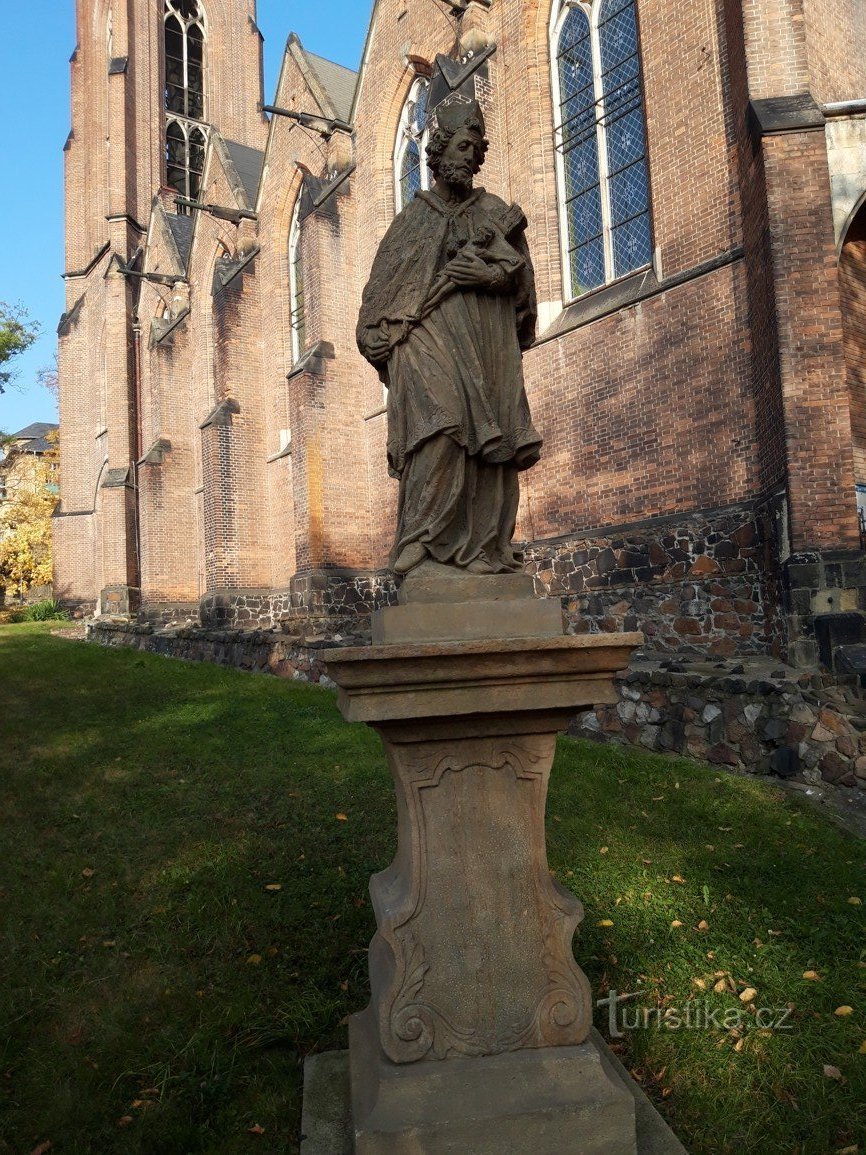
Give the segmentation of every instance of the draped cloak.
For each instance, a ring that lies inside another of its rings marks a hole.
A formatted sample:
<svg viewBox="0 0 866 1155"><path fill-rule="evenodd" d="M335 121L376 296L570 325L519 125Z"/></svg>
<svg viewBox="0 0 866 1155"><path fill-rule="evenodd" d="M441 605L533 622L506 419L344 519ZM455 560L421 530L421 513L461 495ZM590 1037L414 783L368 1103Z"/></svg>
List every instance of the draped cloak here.
<svg viewBox="0 0 866 1155"><path fill-rule="evenodd" d="M510 549L518 503L517 473L539 461L541 440L531 421L522 372L522 351L534 341L536 320L534 277L524 233L527 222L521 210L478 188L464 201L451 205L432 192L421 192L396 218L380 246L364 296L357 332L359 350L375 365L388 389L388 471L401 481L397 534L392 563L409 543L419 541L434 560L464 567L481 557L497 571L519 568ZM459 288L440 274L445 265L461 250L473 252L500 271L495 288ZM377 357L370 341L387 340L388 352Z"/></svg>

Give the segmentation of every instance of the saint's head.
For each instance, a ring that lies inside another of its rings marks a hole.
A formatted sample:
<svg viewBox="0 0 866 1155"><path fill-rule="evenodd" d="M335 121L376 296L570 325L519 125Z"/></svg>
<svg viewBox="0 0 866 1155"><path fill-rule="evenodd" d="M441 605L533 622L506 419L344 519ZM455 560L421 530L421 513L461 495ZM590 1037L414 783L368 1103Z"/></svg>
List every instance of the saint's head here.
<svg viewBox="0 0 866 1155"><path fill-rule="evenodd" d="M482 111L477 102L456 101L439 105L435 112L435 127L432 131L427 149L428 164L435 177L446 184L461 187L471 187L474 176L479 172L484 162L489 145L485 135L485 124Z"/></svg>

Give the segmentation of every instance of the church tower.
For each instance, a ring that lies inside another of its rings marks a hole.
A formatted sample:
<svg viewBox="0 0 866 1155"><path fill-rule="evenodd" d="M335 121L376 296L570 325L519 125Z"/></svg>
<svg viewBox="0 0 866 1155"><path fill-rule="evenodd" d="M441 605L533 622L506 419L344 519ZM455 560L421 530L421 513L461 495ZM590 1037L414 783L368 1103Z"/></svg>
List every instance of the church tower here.
<svg viewBox="0 0 866 1155"><path fill-rule="evenodd" d="M172 213L187 213L199 193L212 130L252 148L263 146L267 126L262 111L262 39L256 24L256 0L77 0L77 44L71 60L72 127L66 147L66 311L60 325L61 463L65 462L56 527L57 593L71 602L98 602L102 613L134 610L139 585L136 463L140 457L140 333L137 315L142 256L155 197Z"/></svg>

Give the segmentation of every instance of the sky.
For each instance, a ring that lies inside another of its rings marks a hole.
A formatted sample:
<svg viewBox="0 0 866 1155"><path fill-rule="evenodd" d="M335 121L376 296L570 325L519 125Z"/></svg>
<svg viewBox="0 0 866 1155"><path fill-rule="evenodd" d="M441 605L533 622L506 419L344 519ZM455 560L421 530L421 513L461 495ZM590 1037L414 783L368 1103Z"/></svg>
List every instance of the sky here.
<svg viewBox="0 0 866 1155"><path fill-rule="evenodd" d="M0 0L3 37L0 41L0 106L18 114L7 118L9 128L2 168L7 175L0 183L0 301L22 305L40 326L39 341L15 361L19 379L0 396L0 431L13 432L35 421L56 422L57 410L51 394L36 382L39 369L52 366L56 345L56 327L64 309L63 147L70 128L69 59L75 46L74 0L29 0L24 4ZM296 32L308 50L357 70L373 0L332 0L312 5L304 0L258 0L258 22L265 38L265 95L272 101L287 35ZM156 9L157 0L142 0Z"/></svg>

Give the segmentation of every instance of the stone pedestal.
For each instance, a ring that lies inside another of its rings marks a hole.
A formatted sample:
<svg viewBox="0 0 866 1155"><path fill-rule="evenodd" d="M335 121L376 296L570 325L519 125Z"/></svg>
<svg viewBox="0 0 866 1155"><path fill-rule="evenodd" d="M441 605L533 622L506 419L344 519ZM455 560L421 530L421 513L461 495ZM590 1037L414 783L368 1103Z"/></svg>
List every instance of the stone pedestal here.
<svg viewBox="0 0 866 1155"><path fill-rule="evenodd" d="M643 638L640 634L563 637L559 605L532 600L524 578L464 578L463 603L438 593L436 580L416 581L417 600L383 612L374 629L391 644L328 653L327 662L345 718L373 725L382 736L397 791L399 839L396 859L369 884L378 928L370 948L371 1003L350 1025L351 1095L356 1153L523 1152L635 1152L634 1102L610 1075L596 1047L588 1043L593 1005L589 985L573 956L571 942L582 915L581 904L549 875L543 826L547 791L557 735L582 706L615 701L613 677Z"/></svg>

